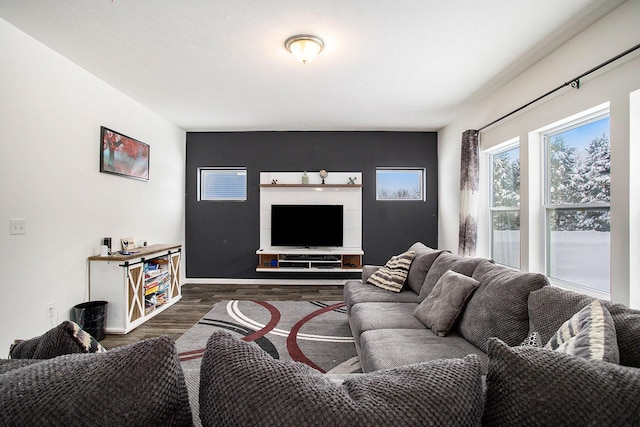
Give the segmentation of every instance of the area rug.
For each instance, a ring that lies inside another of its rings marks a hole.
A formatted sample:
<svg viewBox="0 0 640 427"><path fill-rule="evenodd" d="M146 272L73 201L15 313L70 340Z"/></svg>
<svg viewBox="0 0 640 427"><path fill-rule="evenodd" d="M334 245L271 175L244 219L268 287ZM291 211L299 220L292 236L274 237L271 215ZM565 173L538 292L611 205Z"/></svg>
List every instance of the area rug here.
<svg viewBox="0 0 640 427"><path fill-rule="evenodd" d="M261 348L276 359L291 360L304 363L321 372L343 374L357 372L361 372L353 338L349 326L344 302L292 301L261 301L231 300L217 303L209 313L177 339L176 344L182 365L185 370L199 369L200 363L208 339L215 330L223 330L245 341L250 342Z"/></svg>

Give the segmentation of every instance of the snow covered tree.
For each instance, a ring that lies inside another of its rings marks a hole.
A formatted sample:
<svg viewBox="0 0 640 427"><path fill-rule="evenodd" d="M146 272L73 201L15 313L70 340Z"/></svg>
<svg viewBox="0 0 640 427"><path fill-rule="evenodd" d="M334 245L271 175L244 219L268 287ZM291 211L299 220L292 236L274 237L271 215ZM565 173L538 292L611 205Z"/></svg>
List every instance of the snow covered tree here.
<svg viewBox="0 0 640 427"><path fill-rule="evenodd" d="M520 196L520 163L519 159L511 159L507 151L493 156L493 207L515 207L519 206Z"/></svg>
<svg viewBox="0 0 640 427"><path fill-rule="evenodd" d="M580 164L578 170L578 175L580 179L578 186L581 197L580 203L585 203L610 202L610 144L607 136L603 134L602 136L591 141L586 149L585 155ZM587 210L580 215L579 228L585 230L610 231L610 212L608 208L607 209Z"/></svg>
<svg viewBox="0 0 640 427"><path fill-rule="evenodd" d="M520 162L519 158L512 158L508 151L497 154L493 156L493 207L509 207L518 208L520 200ZM519 212L509 211L500 212L496 211L493 215L493 230L519 230Z"/></svg>
<svg viewBox="0 0 640 427"><path fill-rule="evenodd" d="M548 201L550 205L555 205L573 203L579 203L581 198L578 189L577 183L580 179L577 169L576 149L567 145L562 135L553 135L549 142L549 157L548 182L549 190ZM564 211L557 211L551 218L552 223L551 228L553 231L574 230L579 220L579 212L562 210Z"/></svg>

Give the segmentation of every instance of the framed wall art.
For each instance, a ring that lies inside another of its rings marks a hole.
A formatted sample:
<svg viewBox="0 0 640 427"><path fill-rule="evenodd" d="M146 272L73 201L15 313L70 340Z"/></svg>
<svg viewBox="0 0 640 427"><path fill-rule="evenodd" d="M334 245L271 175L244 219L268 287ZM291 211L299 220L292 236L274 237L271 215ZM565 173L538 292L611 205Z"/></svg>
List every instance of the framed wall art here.
<svg viewBox="0 0 640 427"><path fill-rule="evenodd" d="M100 172L114 174L140 180L148 181L149 177L149 166L150 148L148 144L142 142L105 127L101 127L100 156Z"/></svg>

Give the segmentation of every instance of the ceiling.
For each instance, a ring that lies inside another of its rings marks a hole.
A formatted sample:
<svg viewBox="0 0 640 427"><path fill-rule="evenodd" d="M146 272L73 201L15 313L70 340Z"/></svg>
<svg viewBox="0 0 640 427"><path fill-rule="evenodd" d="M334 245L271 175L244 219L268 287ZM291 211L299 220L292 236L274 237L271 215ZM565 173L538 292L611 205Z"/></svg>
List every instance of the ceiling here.
<svg viewBox="0 0 640 427"><path fill-rule="evenodd" d="M321 130L374 130L419 131L437 130L455 118L460 106L499 87L623 2L615 0L314 0L0 0L0 17L186 131ZM282 45L289 36L301 33L313 34L324 40L325 49L315 61L306 65L296 62Z"/></svg>

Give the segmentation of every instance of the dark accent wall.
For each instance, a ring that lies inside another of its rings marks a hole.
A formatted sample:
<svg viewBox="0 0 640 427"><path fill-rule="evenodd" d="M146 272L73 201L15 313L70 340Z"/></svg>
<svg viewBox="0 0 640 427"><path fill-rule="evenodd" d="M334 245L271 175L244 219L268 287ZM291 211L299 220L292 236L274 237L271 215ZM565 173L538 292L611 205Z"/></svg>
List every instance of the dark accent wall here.
<svg viewBox="0 0 640 427"><path fill-rule="evenodd" d="M305 171L312 174L323 168L331 172L362 172L363 196L363 237L364 263L369 264L383 264L392 256L405 250L417 240L437 249L437 199L437 132L189 132L186 139L186 228L185 232L186 278L341 278L340 274L326 274L311 276L307 273L259 273L255 271L258 261L256 253L260 243L259 228L259 172L280 171L284 172ZM225 202L197 201L197 168L212 167L246 167L248 172L248 200L244 202ZM427 175L427 201L376 201L375 188L375 167L425 167Z"/></svg>

